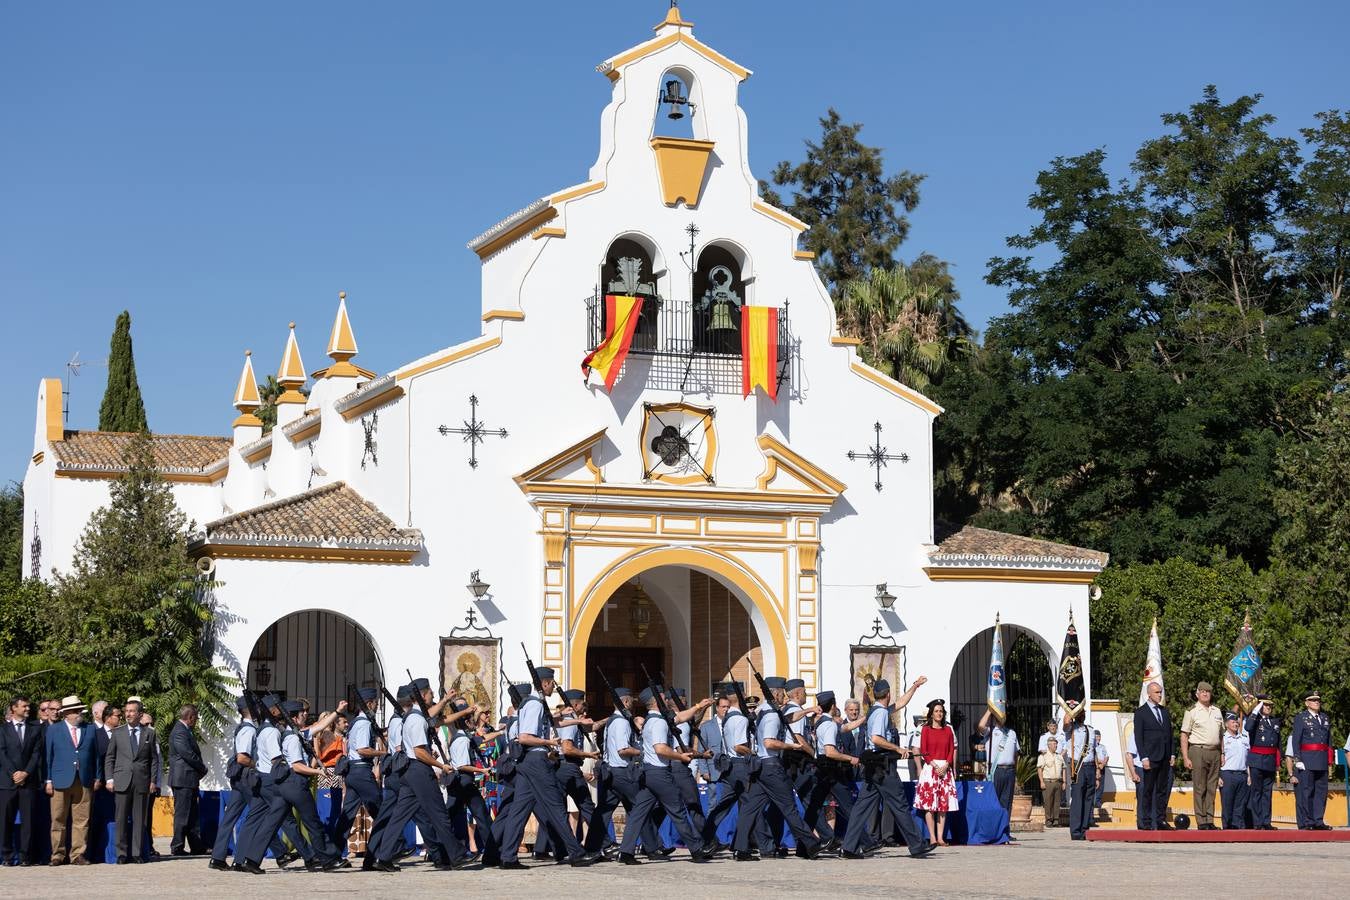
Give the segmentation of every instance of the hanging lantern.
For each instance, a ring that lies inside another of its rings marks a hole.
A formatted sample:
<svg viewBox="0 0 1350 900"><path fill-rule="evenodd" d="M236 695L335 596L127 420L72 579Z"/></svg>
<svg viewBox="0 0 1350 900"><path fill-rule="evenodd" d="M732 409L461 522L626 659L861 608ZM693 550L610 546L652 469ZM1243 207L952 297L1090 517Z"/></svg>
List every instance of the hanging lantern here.
<svg viewBox="0 0 1350 900"><path fill-rule="evenodd" d="M684 117L683 109L689 102L683 91L684 85L679 79L672 79L665 82L665 93L662 99L664 104L668 106L667 116L672 120L678 120Z"/></svg>
<svg viewBox="0 0 1350 900"><path fill-rule="evenodd" d="M632 633L638 641L643 641L650 628L652 604L639 579L636 586L636 591L630 603L629 617Z"/></svg>

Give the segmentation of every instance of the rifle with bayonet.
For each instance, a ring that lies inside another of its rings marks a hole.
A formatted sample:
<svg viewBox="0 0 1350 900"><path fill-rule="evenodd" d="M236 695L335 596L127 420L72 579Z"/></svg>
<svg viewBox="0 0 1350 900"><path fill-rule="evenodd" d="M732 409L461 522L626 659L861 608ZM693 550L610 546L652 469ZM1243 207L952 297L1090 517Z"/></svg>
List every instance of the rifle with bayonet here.
<svg viewBox="0 0 1350 900"><path fill-rule="evenodd" d="M653 679L643 663L641 666L643 674L647 677L650 689L656 702L658 713L665 720L678 748L679 752L687 754L691 752L685 744L674 720L674 716L670 712L663 696L662 685Z"/></svg>
<svg viewBox="0 0 1350 900"><path fill-rule="evenodd" d="M428 737L438 752L441 760L448 763L449 757L441 742L437 725L431 719L429 710L420 690L414 686L412 690L413 698L420 711L427 721ZM411 686L415 680L411 674L410 668L406 670L409 680Z"/></svg>

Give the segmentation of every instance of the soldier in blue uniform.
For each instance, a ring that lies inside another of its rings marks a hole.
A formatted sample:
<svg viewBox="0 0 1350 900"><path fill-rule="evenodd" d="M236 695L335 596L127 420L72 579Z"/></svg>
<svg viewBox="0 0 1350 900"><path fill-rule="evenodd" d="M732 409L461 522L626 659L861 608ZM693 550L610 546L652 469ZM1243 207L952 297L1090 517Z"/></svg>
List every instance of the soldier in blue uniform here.
<svg viewBox="0 0 1350 900"><path fill-rule="evenodd" d="M706 821L698 788L694 773L698 764L706 759L705 751L697 749L695 744L693 722L701 712L712 704L712 699L707 699L691 708L686 708L672 716L676 723L675 728L683 745L691 754L691 763L676 762L669 765L669 771L676 784L686 814L695 831L702 834ZM686 695L684 689L666 689L666 702L669 710L675 706L674 697L678 696L683 706ZM666 815L664 809L659 805L655 808L652 820L658 830Z"/></svg>
<svg viewBox="0 0 1350 900"><path fill-rule="evenodd" d="M280 784L292 775L282 748L282 732L279 725L285 723L282 700L275 693L262 697L261 703L269 717L259 726L253 744L255 751L252 757L258 780L249 804L249 813L236 850L234 870L257 874L265 874L260 863L270 848L280 867L290 854L276 855L280 844L276 834L279 826L294 846L296 857L309 851L308 845L295 826L293 818L288 816L289 806L280 789Z"/></svg>
<svg viewBox="0 0 1350 900"><path fill-rule="evenodd" d="M381 790L374 777L373 766L386 754L375 746L376 729L372 716L377 707L378 691L373 688L359 688L357 694L363 708L350 715L346 741L345 763L340 763L339 775L343 776L345 786L340 816L334 825L333 840L340 852L348 846L349 832L362 805L373 820L379 818L382 797ZM377 834L373 829L367 841L367 847L376 842Z"/></svg>
<svg viewBox="0 0 1350 900"><path fill-rule="evenodd" d="M837 711L835 695L831 690L817 693L816 703L820 713L814 725L814 741L817 754L814 769L814 778L803 802L805 808L804 819L825 841L822 852L835 852L842 846L842 835L846 833L854 802L852 795L853 771L858 762L857 756L844 749L846 741L851 745L851 739L841 731L839 722L834 718ZM832 796L836 804L836 818L834 828L830 828L825 820L827 801Z"/></svg>
<svg viewBox="0 0 1350 900"><path fill-rule="evenodd" d="M1221 738L1220 783L1220 797L1222 812L1222 826L1224 830L1246 828L1246 814L1250 804L1248 797L1249 786L1248 763L1250 744L1250 737L1241 727L1239 716L1232 711L1225 714L1225 731Z"/></svg>
<svg viewBox="0 0 1350 900"><path fill-rule="evenodd" d="M493 836L492 821L482 794L477 785L476 776L488 774L488 770L475 764L472 757L472 735L457 722L452 725L453 733L448 751L450 764L454 771L447 784L447 808L453 824L464 821L466 812L473 817L483 863L489 867L500 864L500 850ZM468 711L469 705L461 700L455 700L453 707L456 713Z"/></svg>
<svg viewBox="0 0 1350 900"><path fill-rule="evenodd" d="M756 711L755 732L758 746L757 753L759 768L741 802L734 844L737 860L748 857L751 832L756 829L767 807L772 804L783 818L797 842L797 855L812 859L818 858L821 846L796 809L796 797L782 759L783 752L802 752L800 746L791 736L788 726L773 706L781 706L786 700L786 680L778 676L764 679L768 689L773 695L773 704L767 697Z"/></svg>
<svg viewBox="0 0 1350 900"><path fill-rule="evenodd" d="M514 800L518 760L522 757L524 750L519 743L519 715L509 715L502 722L504 750L498 757L497 772L501 787L499 793L498 806L493 823L493 839L500 848L505 834L504 829L509 817L510 808ZM526 683L508 684L508 691L513 709L518 711L532 690L532 685Z"/></svg>
<svg viewBox="0 0 1350 900"><path fill-rule="evenodd" d="M566 850L568 861L575 866L586 866L600 860L600 853L586 853L567 825L566 805L562 790L558 783L553 756L561 746L561 741L554 733L546 698L553 690L555 673L551 668L541 667L536 670L542 689L529 695L518 711L519 725L518 743L524 751L516 765L514 792L501 833L501 869L526 868L518 859L518 850L529 817L533 812L541 829L551 829L550 840L559 842Z"/></svg>
<svg viewBox="0 0 1350 900"><path fill-rule="evenodd" d="M437 869L460 869L475 862L454 833L447 810L436 783L435 771L455 774L450 763L437 759L432 753L432 724L422 710L423 705L428 705L427 714L436 717L446 701L431 705L432 697L427 679L417 679L410 685L415 700L417 692L421 694L422 704L413 703L405 714L402 726L402 748L406 763L403 769L398 794L374 852L376 871L396 872L400 868L394 861L406 825L419 811L430 827L422 834L429 848L436 846L438 851L434 864Z"/></svg>
<svg viewBox="0 0 1350 900"><path fill-rule="evenodd" d="M584 848L588 854L600 852L608 839L611 815L622 804L627 816L623 840L619 848L620 857L627 853L629 864L638 864L634 855L640 838L650 855L662 855L659 841L649 815L644 821L638 821L635 812L641 793L640 769L642 750L637 741L634 713L638 711L627 688L615 687L618 703L603 724L601 731L601 757L597 772L597 801L587 828Z"/></svg>
<svg viewBox="0 0 1350 900"><path fill-rule="evenodd" d="M1069 821L1070 835L1073 840L1085 840L1087 831L1092 825L1093 806L1099 774L1098 762L1102 752L1096 743L1091 729L1084 723L1076 724L1065 718L1066 743L1064 751L1069 775L1070 807Z"/></svg>
<svg viewBox="0 0 1350 900"><path fill-rule="evenodd" d="M585 691L573 689L561 692L566 705L559 712L560 717L558 735L561 742L561 751L556 773L557 779L565 797L570 797L578 809L580 823L589 823L594 811L594 805L581 765L585 760L598 758L599 754L585 750L581 728L590 726L590 720L585 717ZM540 829L534 849L534 859L549 859L551 845L548 829ZM564 859L561 846L555 849L559 860Z"/></svg>
<svg viewBox="0 0 1350 900"><path fill-rule="evenodd" d="M873 684L872 690L875 700L867 716L862 763L863 783L843 840L841 857L848 859L862 859L867 855L864 844L871 844L870 830L873 817L883 804L890 810L896 827L901 831L911 856L917 858L931 853L935 845L924 840L911 814L911 806L897 771L897 761L912 751L899 745L899 736L893 723L889 681L878 678ZM917 689L927 682L926 676L919 676L897 702L902 707L906 706Z"/></svg>
<svg viewBox="0 0 1350 900"><path fill-rule="evenodd" d="M1244 726L1250 740L1248 759L1248 771L1250 779L1249 807L1254 828L1260 830L1276 830L1271 821L1271 797L1277 771L1280 750L1281 720L1271 715L1272 705L1266 694L1259 694L1256 708L1247 716Z"/></svg>
<svg viewBox="0 0 1350 900"><path fill-rule="evenodd" d="M231 789L230 798L220 821L209 867L221 871L240 870L244 868L246 839L256 825L256 819L261 817L265 804L261 797L258 773L254 764L258 729L247 701L242 697L237 699L236 706L241 718L235 728L233 737L234 755L226 769L226 773ZM289 853L274 831L269 846L280 867ZM231 840L234 840L234 862L232 866L225 863ZM238 835L234 834L236 824L242 817L245 821ZM252 812L252 817L244 818L246 812Z"/></svg>
<svg viewBox="0 0 1350 900"><path fill-rule="evenodd" d="M706 814L702 836L705 846L719 845L716 834L721 822L741 801L750 789L756 762L756 752L749 720L739 706L739 699L733 689L734 685L727 684L721 696L718 709L722 712L720 732L721 754L711 762L720 773L721 793L719 799ZM735 858L742 861L754 860L747 847L744 851L737 850Z"/></svg>
<svg viewBox="0 0 1350 900"><path fill-rule="evenodd" d="M319 817L309 778L331 774L327 768L318 764L308 743L307 710L302 700L287 700L283 708L289 720L287 729L282 734L282 751L291 774L279 782L280 792L287 807L295 811L308 837L308 843L302 843L299 848L309 871L332 870L343 863L336 849L331 843ZM320 730L332 723L335 713L319 721L314 730ZM346 707L345 701L339 705L339 712Z"/></svg>
<svg viewBox="0 0 1350 900"><path fill-rule="evenodd" d="M1329 719L1321 710L1320 692L1312 691L1305 696L1305 709L1295 717L1292 730L1292 755L1294 760L1296 801L1301 821L1300 828L1307 830L1332 830L1324 821L1330 767L1334 754L1331 743L1331 731Z"/></svg>

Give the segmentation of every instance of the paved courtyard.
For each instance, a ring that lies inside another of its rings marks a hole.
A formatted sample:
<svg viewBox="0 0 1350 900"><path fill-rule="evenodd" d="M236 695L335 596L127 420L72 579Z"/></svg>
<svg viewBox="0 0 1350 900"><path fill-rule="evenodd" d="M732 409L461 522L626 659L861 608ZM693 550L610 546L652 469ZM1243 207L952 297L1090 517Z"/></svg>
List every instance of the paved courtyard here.
<svg viewBox="0 0 1350 900"><path fill-rule="evenodd" d="M603 863L586 870L535 864L530 871L506 872L495 870L440 873L418 863L393 876L348 870L316 875L299 870L280 872L269 862L267 877L208 871L205 858L171 859L139 867L4 868L0 883L4 896L47 898L105 896L231 898L275 891L320 896L356 895L406 898L415 892L490 891L494 897L588 896L640 898L746 896L752 891L769 891L761 896L808 896L893 897L898 892L918 892L927 896L983 898L1086 896L1162 896L1175 894L1176 876L1185 868L1187 883L1208 885L1204 893L1290 898L1336 896L1350 881L1350 843L1168 846L1070 842L1066 831L1026 835L1016 846L939 849L930 859L915 861L894 849L866 861L805 861L794 858L744 864L722 859L702 866L680 861L651 862L635 868Z"/></svg>

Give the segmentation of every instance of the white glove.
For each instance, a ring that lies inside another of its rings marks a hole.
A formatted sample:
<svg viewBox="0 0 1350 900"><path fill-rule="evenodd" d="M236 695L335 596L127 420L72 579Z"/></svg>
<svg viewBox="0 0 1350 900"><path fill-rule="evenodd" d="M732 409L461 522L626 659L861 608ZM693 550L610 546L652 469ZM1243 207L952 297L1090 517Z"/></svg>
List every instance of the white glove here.
<svg viewBox="0 0 1350 900"><path fill-rule="evenodd" d="M1295 763L1296 770L1305 770L1305 764L1301 760L1297 760Z"/></svg>

